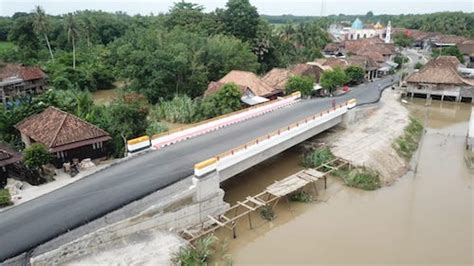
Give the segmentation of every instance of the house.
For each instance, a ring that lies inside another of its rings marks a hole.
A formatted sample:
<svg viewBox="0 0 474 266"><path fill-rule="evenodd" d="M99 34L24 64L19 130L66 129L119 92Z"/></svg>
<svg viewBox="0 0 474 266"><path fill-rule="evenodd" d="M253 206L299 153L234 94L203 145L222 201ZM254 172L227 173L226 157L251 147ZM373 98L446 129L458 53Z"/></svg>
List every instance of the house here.
<svg viewBox="0 0 474 266"><path fill-rule="evenodd" d="M40 93L44 91L46 86L46 75L39 67L31 67L18 64L7 64L0 67L0 99L4 105L9 101L29 95L32 95Z"/></svg>
<svg viewBox="0 0 474 266"><path fill-rule="evenodd" d="M233 70L216 82L211 82L208 87L204 94L206 96L216 92L224 85L228 83L232 83L236 84L239 88L243 95L241 99L245 104L253 105L267 101L270 99L275 99L279 96L283 95L283 90L278 89L271 86L266 83L259 77L255 73L246 71Z"/></svg>
<svg viewBox="0 0 474 266"><path fill-rule="evenodd" d="M1 143L0 144L0 188L2 188L6 185L7 179L8 178L10 178L10 174L14 169L14 165L22 160L22 157L20 153L12 149L6 145Z"/></svg>
<svg viewBox="0 0 474 266"><path fill-rule="evenodd" d="M276 89L280 91L284 91L287 83L290 78L294 76L303 76L310 77L315 83L319 83L320 77L321 75L326 69L321 68L320 66L309 63L301 63L303 64L298 64L294 66L289 69L278 68L274 68L263 76L262 79L265 83Z"/></svg>
<svg viewBox="0 0 474 266"><path fill-rule="evenodd" d="M63 163L72 161L73 159L77 159L81 160L87 158L95 159L104 157L108 155L108 143L111 139L110 135L103 130L75 116L54 107L49 107L41 113L26 118L15 126L21 132L21 139L27 148L33 143L40 143L46 146L49 151L54 157L54 163L56 167L60 167Z"/></svg>
<svg viewBox="0 0 474 266"><path fill-rule="evenodd" d="M463 55L465 60L465 63L468 68L474 68L474 40L467 40L457 44L457 46L458 48Z"/></svg>
<svg viewBox="0 0 474 266"><path fill-rule="evenodd" d="M407 87L407 96L415 97L430 98L442 100L447 100L467 102L473 102L474 96L474 80L463 78L458 71L458 68L460 64L459 60L453 56L442 56L431 60L418 72L416 72L409 76L406 81Z"/></svg>

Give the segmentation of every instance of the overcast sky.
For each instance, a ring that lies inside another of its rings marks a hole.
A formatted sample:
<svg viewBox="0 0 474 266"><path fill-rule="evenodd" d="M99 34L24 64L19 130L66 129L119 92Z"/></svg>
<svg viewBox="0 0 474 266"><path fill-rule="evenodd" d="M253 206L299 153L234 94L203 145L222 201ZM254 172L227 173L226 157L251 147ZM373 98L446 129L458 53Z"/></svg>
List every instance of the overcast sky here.
<svg viewBox="0 0 474 266"><path fill-rule="evenodd" d="M180 0L0 0L0 16L9 16L16 12L20 11L29 12L37 5L42 6L50 14L61 14L78 10L90 9L94 10L115 11L123 11L131 15L138 14L145 14L166 12L173 3ZM429 13L441 11L455 11L474 12L474 0L325 0L325 15L332 14L364 14L370 10L377 14L423 13ZM251 0L251 3L257 7L260 14L277 15L286 14L315 16L321 14L321 0ZM188 1L201 4L209 11L213 10L217 7L224 7L227 0L188 0Z"/></svg>

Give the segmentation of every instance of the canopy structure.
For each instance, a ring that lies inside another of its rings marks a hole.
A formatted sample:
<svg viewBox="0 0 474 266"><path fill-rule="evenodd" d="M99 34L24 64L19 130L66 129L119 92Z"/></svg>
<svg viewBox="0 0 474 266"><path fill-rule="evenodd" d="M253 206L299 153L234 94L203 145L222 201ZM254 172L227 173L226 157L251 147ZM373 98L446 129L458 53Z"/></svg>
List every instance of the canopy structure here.
<svg viewBox="0 0 474 266"><path fill-rule="evenodd" d="M269 101L269 99L263 97L250 95L246 95L242 97L241 96L241 101L247 104L252 106L255 105Z"/></svg>

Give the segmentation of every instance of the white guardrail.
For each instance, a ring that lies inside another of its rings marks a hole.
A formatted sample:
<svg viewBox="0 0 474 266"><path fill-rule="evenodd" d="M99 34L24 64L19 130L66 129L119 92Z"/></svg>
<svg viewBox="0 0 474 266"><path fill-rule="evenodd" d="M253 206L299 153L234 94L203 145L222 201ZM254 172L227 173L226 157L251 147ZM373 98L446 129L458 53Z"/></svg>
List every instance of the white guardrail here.
<svg viewBox="0 0 474 266"><path fill-rule="evenodd" d="M308 130L346 113L348 109L355 107L356 103L356 100L352 99L343 104L339 105L335 108L323 111L318 114L308 117L287 127L283 128L226 152L194 165L194 174L197 176L201 176L206 174L215 170L220 171L238 163L243 160L268 149L304 132Z"/></svg>
<svg viewBox="0 0 474 266"><path fill-rule="evenodd" d="M300 98L300 94L298 93L289 97L271 102L260 107L253 108L247 111L229 115L222 118L213 120L209 122L198 125L194 127L187 128L181 131L151 139L151 144L154 148L159 149L166 146L210 132L224 127L244 121L273 111L290 105L296 103Z"/></svg>
<svg viewBox="0 0 474 266"><path fill-rule="evenodd" d="M288 106L297 102L301 99L301 95L298 91L292 94L292 95L269 102L256 107L242 110L237 112L228 114L221 117L214 118L207 121L204 121L194 126L177 131L169 133L162 134L150 139L148 136L144 136L133 139L127 141L127 148L130 153L136 152L148 148L152 146L157 149L188 139L211 132L212 131L256 117L276 110Z"/></svg>

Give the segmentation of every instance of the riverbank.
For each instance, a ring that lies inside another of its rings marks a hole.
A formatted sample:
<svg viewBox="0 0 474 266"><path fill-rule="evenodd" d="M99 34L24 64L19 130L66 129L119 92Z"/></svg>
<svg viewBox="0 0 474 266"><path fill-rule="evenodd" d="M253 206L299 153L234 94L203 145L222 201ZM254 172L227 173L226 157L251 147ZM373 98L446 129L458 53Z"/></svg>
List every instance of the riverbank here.
<svg viewBox="0 0 474 266"><path fill-rule="evenodd" d="M366 167L377 171L380 175L381 180L384 185L390 185L407 171L408 162L398 154L394 148L393 144L397 138L403 135L404 129L408 126L410 121L408 110L399 102L400 94L392 90L385 90L382 95L380 102L373 106L364 107L357 111L364 113L364 118L357 121L346 129L337 130L322 141L327 142L334 155L349 161L355 166Z"/></svg>
<svg viewBox="0 0 474 266"><path fill-rule="evenodd" d="M367 192L343 186L341 179L331 179L327 190L314 204L294 204L291 211L281 207L277 211L277 219L252 230L241 232L237 239L230 242L228 253L232 254L235 264L315 264L322 265L345 264L419 264L472 265L473 236L472 177L463 162L464 146L470 107L459 104L441 104L435 103L430 107L426 107L424 101L416 102L407 105L408 114L423 120L428 112L426 133L419 149L417 173L410 171L397 181L396 185L385 187L373 192ZM267 167L277 172L282 161L277 161ZM254 178L267 175L264 168L252 174Z"/></svg>

